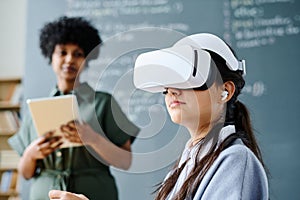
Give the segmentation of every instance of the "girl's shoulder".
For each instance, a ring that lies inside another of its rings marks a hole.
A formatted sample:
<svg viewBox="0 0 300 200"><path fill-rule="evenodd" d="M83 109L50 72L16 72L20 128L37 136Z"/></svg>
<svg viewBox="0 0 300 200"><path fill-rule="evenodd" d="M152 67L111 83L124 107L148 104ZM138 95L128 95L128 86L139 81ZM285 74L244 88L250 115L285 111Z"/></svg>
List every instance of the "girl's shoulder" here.
<svg viewBox="0 0 300 200"><path fill-rule="evenodd" d="M222 160L227 159L237 162L245 162L249 160L249 158L259 162L259 161L251 150L243 143L241 139L236 139L231 145L221 152L218 159L216 160Z"/></svg>

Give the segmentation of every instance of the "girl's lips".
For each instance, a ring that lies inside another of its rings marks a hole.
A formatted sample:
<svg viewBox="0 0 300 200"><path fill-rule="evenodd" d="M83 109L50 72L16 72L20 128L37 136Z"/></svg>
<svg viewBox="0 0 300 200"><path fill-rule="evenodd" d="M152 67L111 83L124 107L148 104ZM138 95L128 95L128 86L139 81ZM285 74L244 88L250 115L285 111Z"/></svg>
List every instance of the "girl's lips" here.
<svg viewBox="0 0 300 200"><path fill-rule="evenodd" d="M175 100L173 101L169 104L170 109L171 108L173 108L180 105L184 104L186 103L176 100Z"/></svg>

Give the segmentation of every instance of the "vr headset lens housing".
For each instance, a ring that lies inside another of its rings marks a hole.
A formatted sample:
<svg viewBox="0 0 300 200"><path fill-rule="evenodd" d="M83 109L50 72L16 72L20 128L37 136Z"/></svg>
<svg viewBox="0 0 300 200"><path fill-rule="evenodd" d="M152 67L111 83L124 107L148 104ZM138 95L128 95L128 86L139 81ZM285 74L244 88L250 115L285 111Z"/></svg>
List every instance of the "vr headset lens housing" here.
<svg viewBox="0 0 300 200"><path fill-rule="evenodd" d="M164 92L166 88L191 89L205 90L211 86L216 77L217 69L207 50L215 52L225 60L228 68L233 71L241 71L244 76L246 72L245 65L245 61L236 59L233 53L224 41L214 35L207 33L202 33L196 34L184 38L175 43L173 47L141 54L137 57L134 68L134 84L136 88L151 92Z"/></svg>
<svg viewBox="0 0 300 200"><path fill-rule="evenodd" d="M183 45L170 48L149 52L141 54L137 57L135 64L134 71L134 83L137 88L150 92L161 92L165 91L165 88L173 88L186 89L197 88L205 84L209 76L210 70L210 66L212 61L209 53L206 51L200 49L196 49L188 45Z"/></svg>

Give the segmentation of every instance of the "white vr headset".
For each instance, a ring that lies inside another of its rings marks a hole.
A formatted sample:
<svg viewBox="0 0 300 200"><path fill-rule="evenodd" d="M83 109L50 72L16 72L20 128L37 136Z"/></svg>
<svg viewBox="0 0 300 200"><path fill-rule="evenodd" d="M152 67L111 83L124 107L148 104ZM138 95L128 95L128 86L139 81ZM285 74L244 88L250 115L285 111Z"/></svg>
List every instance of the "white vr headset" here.
<svg viewBox="0 0 300 200"><path fill-rule="evenodd" d="M211 57L207 50L215 52L225 60L229 69L233 71L241 70L245 76L246 72L244 60L238 60L224 41L214 35L206 33L202 33L200 34L195 34L181 39L170 48L148 52L139 55L136 60L134 68L134 84L136 88L150 92L161 92L165 91L165 88L174 88L183 89L198 88L205 84L209 77L212 61Z"/></svg>

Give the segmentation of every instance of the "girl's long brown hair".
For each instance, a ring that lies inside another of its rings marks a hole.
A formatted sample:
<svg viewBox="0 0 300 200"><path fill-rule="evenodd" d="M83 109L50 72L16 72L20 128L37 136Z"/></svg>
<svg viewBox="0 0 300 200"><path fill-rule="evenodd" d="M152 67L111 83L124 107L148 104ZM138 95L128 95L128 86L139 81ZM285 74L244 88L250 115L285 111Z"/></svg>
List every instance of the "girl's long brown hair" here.
<svg viewBox="0 0 300 200"><path fill-rule="evenodd" d="M248 110L244 104L237 100L238 97L245 83L241 71L233 71L229 70L224 59L214 52L209 51L209 52L221 75L223 82L232 81L235 85L235 92L232 98L227 103L226 115L224 124L216 124L204 139L204 140L209 141L210 139L217 140L218 138L219 132L224 125L234 124L237 132L227 137L218 147L216 141L212 143L213 145L205 156L201 160L196 155L195 165L188 176L180 190L177 193L173 199L176 200L182 200L194 196L204 176L222 151L232 144L236 139L240 138L243 142L256 156L264 167L262 156L254 135ZM175 166L173 172L156 190L157 194L155 200L161 200L166 199L174 187L180 174L184 167L187 161L178 167L178 161ZM197 151L198 156L205 142L205 141L199 147Z"/></svg>

